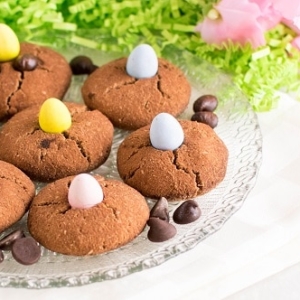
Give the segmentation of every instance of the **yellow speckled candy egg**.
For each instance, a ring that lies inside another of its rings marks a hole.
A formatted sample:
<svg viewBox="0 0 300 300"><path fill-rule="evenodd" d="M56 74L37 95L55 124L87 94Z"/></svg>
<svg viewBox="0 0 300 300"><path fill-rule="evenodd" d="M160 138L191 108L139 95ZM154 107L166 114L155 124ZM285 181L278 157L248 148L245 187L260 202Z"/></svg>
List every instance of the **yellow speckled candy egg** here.
<svg viewBox="0 0 300 300"><path fill-rule="evenodd" d="M72 122L71 115L68 109L65 104L61 101L55 98L48 98L42 105L39 112L39 124L41 128L44 132L51 133L61 133L65 131L71 127Z"/></svg>
<svg viewBox="0 0 300 300"><path fill-rule="evenodd" d="M0 62L4 62L12 60L18 56L20 51L20 44L18 39L16 35L12 29L8 26L6 24L0 23Z"/></svg>

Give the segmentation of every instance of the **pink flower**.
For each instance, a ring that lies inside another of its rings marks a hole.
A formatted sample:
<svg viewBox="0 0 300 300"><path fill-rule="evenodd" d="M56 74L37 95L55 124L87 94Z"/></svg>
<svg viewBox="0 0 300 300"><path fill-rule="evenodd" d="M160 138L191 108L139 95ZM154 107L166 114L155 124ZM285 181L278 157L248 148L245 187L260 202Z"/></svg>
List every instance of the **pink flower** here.
<svg viewBox="0 0 300 300"><path fill-rule="evenodd" d="M196 30L200 32L203 40L212 44L221 45L228 42L229 40L235 43L242 45L249 43L255 48L265 44L264 31L258 20L262 14L260 9L256 3L250 2L247 0L221 0L208 14L208 15L203 22L197 25Z"/></svg>
<svg viewBox="0 0 300 300"><path fill-rule="evenodd" d="M230 41L242 45L250 43L254 49L265 44L265 40L264 35L265 31L272 28L282 21L294 30L300 34L300 1L296 0L221 0L218 4L214 6L202 23L197 25L196 30L200 32L203 40L209 43L217 45L223 45Z"/></svg>

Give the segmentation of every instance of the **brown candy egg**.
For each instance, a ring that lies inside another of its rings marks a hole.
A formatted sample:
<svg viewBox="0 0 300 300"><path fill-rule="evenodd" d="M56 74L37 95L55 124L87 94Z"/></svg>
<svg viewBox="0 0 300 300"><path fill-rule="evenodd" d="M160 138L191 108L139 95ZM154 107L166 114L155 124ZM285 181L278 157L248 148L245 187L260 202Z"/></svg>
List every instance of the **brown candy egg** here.
<svg viewBox="0 0 300 300"><path fill-rule="evenodd" d="M39 60L37 57L31 54L22 54L24 55L20 55L13 61L13 65L14 69L22 72L25 71L30 71L34 70L38 66Z"/></svg>
<svg viewBox="0 0 300 300"><path fill-rule="evenodd" d="M215 128L218 124L218 118L216 114L212 112L208 111L199 111L192 115L191 120L194 121L195 121L209 125L211 128Z"/></svg>
<svg viewBox="0 0 300 300"><path fill-rule="evenodd" d="M74 57L70 62L70 66L72 70L73 75L82 75L86 74L87 75L91 74L94 70L98 68L98 66L94 65L92 61L89 57L82 55L81 55Z"/></svg>
<svg viewBox="0 0 300 300"><path fill-rule="evenodd" d="M207 111L213 112L217 107L218 103L218 100L216 96L208 94L209 95L203 95L196 99L193 105L193 108L194 112Z"/></svg>

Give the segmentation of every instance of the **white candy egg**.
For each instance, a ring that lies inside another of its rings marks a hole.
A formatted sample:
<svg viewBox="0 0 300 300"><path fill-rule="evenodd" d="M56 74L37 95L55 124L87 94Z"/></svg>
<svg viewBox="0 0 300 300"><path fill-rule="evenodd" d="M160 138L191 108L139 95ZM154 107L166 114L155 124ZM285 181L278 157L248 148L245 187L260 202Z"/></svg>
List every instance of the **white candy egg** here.
<svg viewBox="0 0 300 300"><path fill-rule="evenodd" d="M167 113L161 113L156 115L152 121L150 128L150 140L153 147L162 150L174 150L180 147L184 140L184 133L182 128L180 124L175 117Z"/></svg>
<svg viewBox="0 0 300 300"><path fill-rule="evenodd" d="M74 177L70 185L68 195L68 200L72 208L76 208L83 209L92 207L102 202L103 198L103 191L100 185L96 179L90 174L83 173Z"/></svg>
<svg viewBox="0 0 300 300"><path fill-rule="evenodd" d="M141 44L134 48L127 59L126 70L129 75L138 79L146 78L150 78L156 75L158 68L158 59L156 54L154 50L150 45L146 44Z"/></svg>

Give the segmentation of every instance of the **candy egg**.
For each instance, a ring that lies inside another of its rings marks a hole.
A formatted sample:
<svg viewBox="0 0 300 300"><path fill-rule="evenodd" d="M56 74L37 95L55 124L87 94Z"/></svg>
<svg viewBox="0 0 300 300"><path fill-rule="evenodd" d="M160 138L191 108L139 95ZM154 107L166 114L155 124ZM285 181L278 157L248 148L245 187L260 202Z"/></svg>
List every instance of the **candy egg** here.
<svg viewBox="0 0 300 300"><path fill-rule="evenodd" d="M153 147L162 150L174 150L181 146L184 140L184 133L182 128L180 124L175 117L167 113L161 113L156 115L151 124L150 129L150 140Z"/></svg>
<svg viewBox="0 0 300 300"><path fill-rule="evenodd" d="M154 50L150 45L146 44L141 44L132 50L127 60L126 70L129 75L138 79L154 77L158 70L158 59L156 54Z"/></svg>
<svg viewBox="0 0 300 300"><path fill-rule="evenodd" d="M0 23L0 62L3 62L12 60L17 57L20 51L20 44L18 39L16 35L12 29L8 26L6 24Z"/></svg>
<svg viewBox="0 0 300 300"><path fill-rule="evenodd" d="M41 128L44 132L51 133L60 133L70 128L72 122L71 115L68 109L65 104L61 101L55 98L48 98L42 105L40 109L39 116L39 124Z"/></svg>
<svg viewBox="0 0 300 300"><path fill-rule="evenodd" d="M74 178L71 182L68 193L68 200L72 208L76 208L83 209L92 207L102 202L103 198L103 191L100 185L96 179L90 174L83 173L74 177Z"/></svg>

